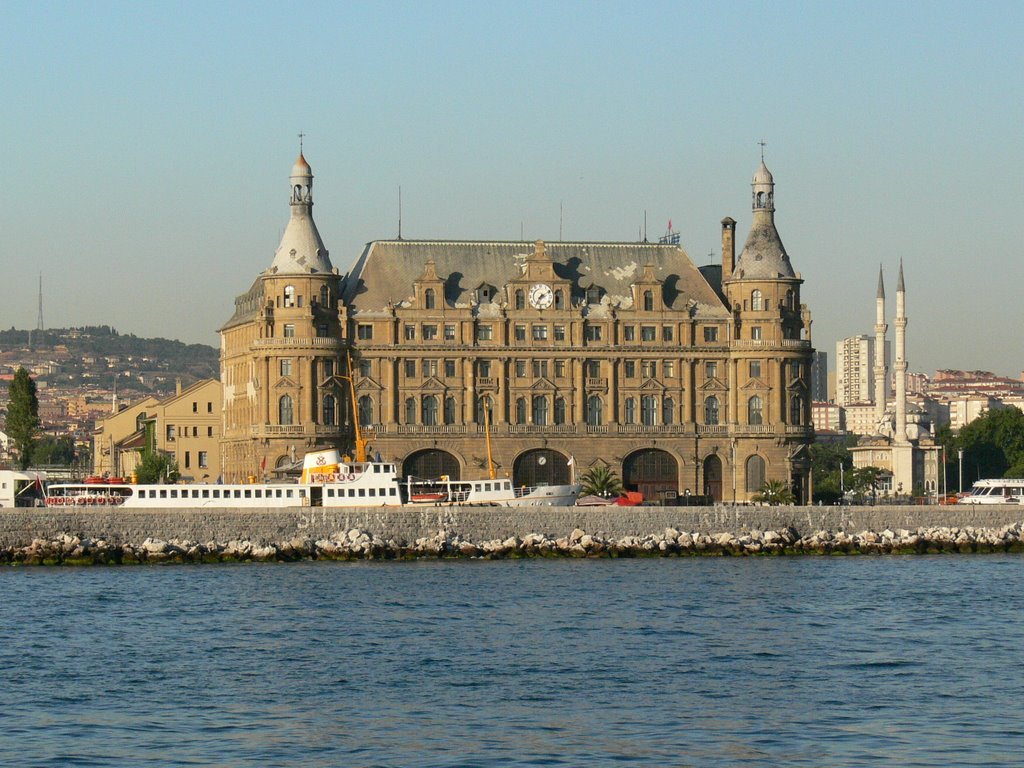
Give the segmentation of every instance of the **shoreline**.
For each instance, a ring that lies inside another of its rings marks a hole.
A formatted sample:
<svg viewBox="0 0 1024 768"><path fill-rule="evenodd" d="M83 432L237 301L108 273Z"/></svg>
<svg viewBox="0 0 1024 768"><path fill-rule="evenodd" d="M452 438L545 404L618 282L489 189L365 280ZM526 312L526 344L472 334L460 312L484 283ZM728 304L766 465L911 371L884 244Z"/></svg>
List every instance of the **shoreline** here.
<svg viewBox="0 0 1024 768"><path fill-rule="evenodd" d="M443 507L407 508L206 509L118 510L78 513L39 508L4 509L0 514L0 565L91 565L322 560L505 559L531 557L616 558L715 556L789 556L1024 552L1024 510L1011 505L975 506L961 505L920 507L709 507L557 508Z"/></svg>

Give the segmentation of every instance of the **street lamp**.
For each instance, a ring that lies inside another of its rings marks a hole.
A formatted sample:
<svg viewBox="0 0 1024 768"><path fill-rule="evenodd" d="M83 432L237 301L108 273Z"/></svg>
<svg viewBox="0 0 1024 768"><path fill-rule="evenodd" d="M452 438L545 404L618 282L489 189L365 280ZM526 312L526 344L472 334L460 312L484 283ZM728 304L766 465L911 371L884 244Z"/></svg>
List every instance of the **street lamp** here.
<svg viewBox="0 0 1024 768"><path fill-rule="evenodd" d="M959 473L958 493L962 495L963 475L963 448L958 449Z"/></svg>

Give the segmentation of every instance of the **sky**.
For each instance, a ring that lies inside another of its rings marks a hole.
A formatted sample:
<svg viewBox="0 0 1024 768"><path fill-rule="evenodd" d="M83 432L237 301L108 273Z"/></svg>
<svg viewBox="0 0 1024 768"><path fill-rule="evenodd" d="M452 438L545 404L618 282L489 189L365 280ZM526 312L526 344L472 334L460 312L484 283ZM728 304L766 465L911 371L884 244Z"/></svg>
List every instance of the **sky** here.
<svg viewBox="0 0 1024 768"><path fill-rule="evenodd" d="M891 339L897 271L903 261L907 291L909 370L930 373L941 368L983 369L1017 377L1024 368L1020 295L1024 178L1024 2L723 2L351 2L341 3L5 2L0 22L0 255L0 328L36 328L41 273L45 327L111 325L121 332L218 345L217 329L231 316L235 300L270 263L288 218L288 177L301 133L314 177L314 217L335 266L347 273L367 242L397 235L400 187L404 238L631 241L663 235L670 219L695 264L721 260L720 219L734 217L741 246L750 225L750 183L762 150L776 181L776 221L812 314L814 347L827 351L833 368L837 339L873 330L878 270L885 272Z"/></svg>

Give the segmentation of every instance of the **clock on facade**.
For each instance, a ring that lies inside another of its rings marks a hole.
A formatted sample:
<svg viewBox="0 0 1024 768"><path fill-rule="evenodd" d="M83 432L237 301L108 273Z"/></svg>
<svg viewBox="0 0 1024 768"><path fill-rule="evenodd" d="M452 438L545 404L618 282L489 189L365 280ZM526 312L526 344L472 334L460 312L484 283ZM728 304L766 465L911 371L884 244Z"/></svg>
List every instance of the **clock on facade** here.
<svg viewBox="0 0 1024 768"><path fill-rule="evenodd" d="M529 291L529 301L532 307L539 309L545 309L551 306L553 299L553 292L551 287L545 284L534 284Z"/></svg>

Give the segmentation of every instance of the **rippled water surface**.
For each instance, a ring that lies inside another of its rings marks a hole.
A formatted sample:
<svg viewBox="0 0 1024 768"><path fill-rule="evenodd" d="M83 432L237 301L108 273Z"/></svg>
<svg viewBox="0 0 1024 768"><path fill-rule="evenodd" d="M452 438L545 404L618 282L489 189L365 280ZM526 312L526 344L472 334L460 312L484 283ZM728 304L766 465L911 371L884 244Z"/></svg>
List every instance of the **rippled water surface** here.
<svg viewBox="0 0 1024 768"><path fill-rule="evenodd" d="M1024 766L1024 558L1017 556L933 557L790 558L390 563L326 563L66 569L0 568L0 660L4 697L0 713L0 764L29 766L262 765L417 766L641 765L658 766Z"/></svg>

